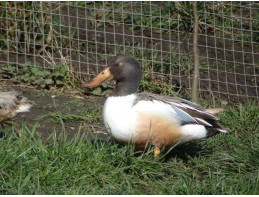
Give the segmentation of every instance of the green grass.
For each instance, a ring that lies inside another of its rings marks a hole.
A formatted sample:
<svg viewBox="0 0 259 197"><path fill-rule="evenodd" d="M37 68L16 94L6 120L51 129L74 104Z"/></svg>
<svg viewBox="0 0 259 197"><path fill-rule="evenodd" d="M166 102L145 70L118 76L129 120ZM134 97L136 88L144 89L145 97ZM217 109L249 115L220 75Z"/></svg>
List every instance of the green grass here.
<svg viewBox="0 0 259 197"><path fill-rule="evenodd" d="M95 138L91 141L87 139L85 135L76 134L72 140L67 140L64 127L62 136L57 137L55 130L48 139L42 139L37 136L37 123L30 130L25 122L22 126L22 137L18 138L16 127L4 131L5 135L0 140L0 194L259 194L259 152L258 111L259 107L252 103L230 108L220 116L222 124L230 128L231 132L224 135L218 135L208 139L186 144L175 148L167 155L163 154L157 159L153 159L151 151L143 153L134 151L132 146L121 146L111 141L101 141Z"/></svg>

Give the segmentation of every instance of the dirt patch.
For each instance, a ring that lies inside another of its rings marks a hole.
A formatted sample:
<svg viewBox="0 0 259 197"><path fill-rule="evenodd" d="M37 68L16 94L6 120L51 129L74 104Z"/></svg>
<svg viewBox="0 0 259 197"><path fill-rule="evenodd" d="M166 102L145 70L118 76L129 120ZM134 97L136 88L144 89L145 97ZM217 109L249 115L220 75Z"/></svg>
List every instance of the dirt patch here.
<svg viewBox="0 0 259 197"><path fill-rule="evenodd" d="M106 133L102 123L102 108L105 98L89 96L86 96L78 93L76 94L65 94L55 91L44 91L33 88L13 83L12 81L7 81L4 86L0 86L0 91L10 91L14 90L23 91L23 95L33 102L34 104L30 111L30 112L19 114L10 122L18 129L21 127L23 122L26 122L27 128L32 129L37 124L36 132L45 139L55 130L59 136L63 131L69 139L79 132L81 134L86 133L87 136L91 137L96 135L101 139L105 139L109 137ZM2 126L6 129L10 129L11 125L4 123Z"/></svg>

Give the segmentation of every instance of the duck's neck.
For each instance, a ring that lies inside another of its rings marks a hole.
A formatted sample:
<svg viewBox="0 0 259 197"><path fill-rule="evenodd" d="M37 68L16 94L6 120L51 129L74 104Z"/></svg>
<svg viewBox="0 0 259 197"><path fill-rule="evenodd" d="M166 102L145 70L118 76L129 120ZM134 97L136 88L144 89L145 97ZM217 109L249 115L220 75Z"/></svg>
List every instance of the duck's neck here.
<svg viewBox="0 0 259 197"><path fill-rule="evenodd" d="M125 96L136 93L137 92L138 84L139 86L139 81L120 81L118 82L117 82L115 87L111 95L112 96Z"/></svg>

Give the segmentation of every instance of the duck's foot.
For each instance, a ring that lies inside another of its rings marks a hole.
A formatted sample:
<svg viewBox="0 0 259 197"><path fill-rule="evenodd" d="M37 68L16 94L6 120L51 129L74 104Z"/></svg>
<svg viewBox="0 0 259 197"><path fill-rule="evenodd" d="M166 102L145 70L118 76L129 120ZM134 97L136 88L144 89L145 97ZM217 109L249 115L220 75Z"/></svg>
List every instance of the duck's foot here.
<svg viewBox="0 0 259 197"><path fill-rule="evenodd" d="M157 158L155 157L159 156L160 152L161 152L159 148L155 148L154 154L154 158Z"/></svg>
<svg viewBox="0 0 259 197"><path fill-rule="evenodd" d="M19 139L20 138L22 137L22 133L21 128L18 132Z"/></svg>

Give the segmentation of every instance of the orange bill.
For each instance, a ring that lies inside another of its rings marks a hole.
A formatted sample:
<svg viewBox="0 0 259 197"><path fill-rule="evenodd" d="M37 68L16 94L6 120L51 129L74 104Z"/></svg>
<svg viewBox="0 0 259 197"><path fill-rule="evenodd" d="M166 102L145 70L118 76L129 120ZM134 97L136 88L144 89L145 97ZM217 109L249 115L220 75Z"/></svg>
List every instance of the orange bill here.
<svg viewBox="0 0 259 197"><path fill-rule="evenodd" d="M81 87L96 87L100 85L102 83L113 79L113 75L110 72L110 67L107 67L105 68L95 77L89 81L85 83L83 83Z"/></svg>

